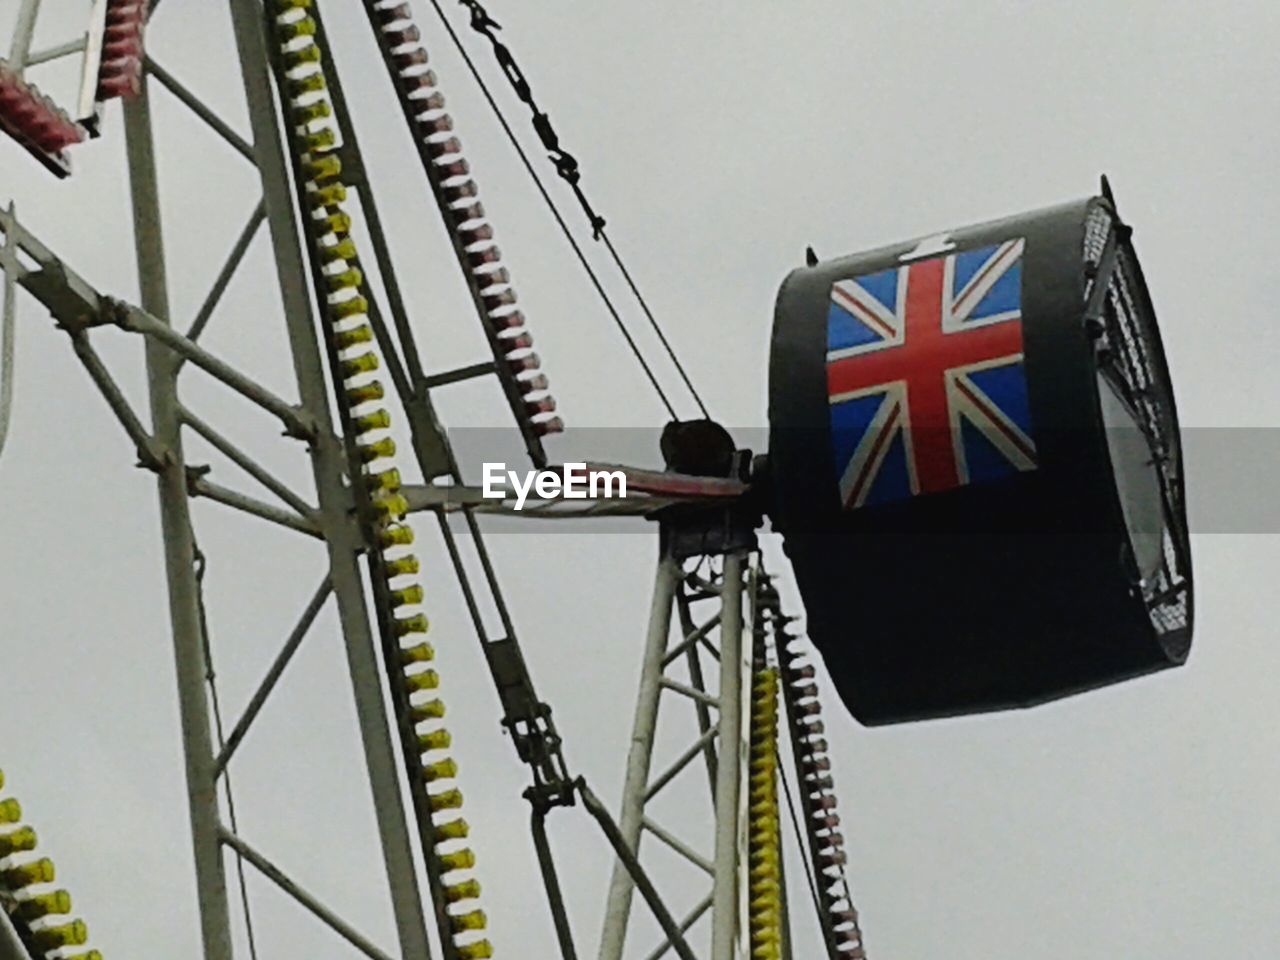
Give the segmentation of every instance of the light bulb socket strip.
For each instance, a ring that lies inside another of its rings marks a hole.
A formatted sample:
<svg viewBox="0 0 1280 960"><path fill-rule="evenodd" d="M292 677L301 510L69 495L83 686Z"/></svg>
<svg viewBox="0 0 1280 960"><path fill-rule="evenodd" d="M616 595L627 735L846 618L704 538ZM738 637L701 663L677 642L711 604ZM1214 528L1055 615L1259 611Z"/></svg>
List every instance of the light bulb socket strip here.
<svg viewBox="0 0 1280 960"><path fill-rule="evenodd" d="M784 886L781 875L781 847L778 793L777 732L779 681L777 670L765 667L762 648L754 666L750 698L750 728L748 778L748 930L751 960L781 960L784 930L783 913Z"/></svg>
<svg viewBox="0 0 1280 960"><path fill-rule="evenodd" d="M0 797L0 900L0 910L6 911L9 921L26 951L33 956L83 946L88 942L88 927L82 919L68 917L72 909L71 895L65 890L53 888L56 872L53 861L37 854L39 839L35 829L23 823L22 805L12 797ZM59 953L60 960L103 960L97 949L82 953ZM4 775L0 770L0 790L4 785Z"/></svg>
<svg viewBox="0 0 1280 960"><path fill-rule="evenodd" d="M493 354L496 371L534 464L545 468L547 461L541 438L565 430L536 352L507 266L494 239L494 229L479 198L478 187L442 95L408 3L397 0L364 0L365 9L437 206L450 233L459 266L467 280L478 315Z"/></svg>
<svg viewBox="0 0 1280 960"><path fill-rule="evenodd" d="M107 0L104 29L95 98L99 103L116 98L130 98L139 95L142 87L144 64L144 35L148 5L147 0Z"/></svg>
<svg viewBox="0 0 1280 960"><path fill-rule="evenodd" d="M458 764L449 753L453 736L441 725L445 714L433 646L424 640L430 624L420 609L424 599L417 557L412 554L413 530L403 522L409 504L401 493L390 410L376 405L386 393L375 375L384 364L369 321L372 299L353 234L354 220L344 206L355 191L343 179L342 146L334 99L329 97L326 64L330 62L323 28L309 0L268 0L268 14L276 46L272 60L285 113L302 217L306 218L317 301L322 308L341 421L347 436L355 496L370 553L376 611L403 754L445 960L484 960L492 955L492 946L482 935L488 921L477 903L481 885L474 879L475 853L463 843L470 830L459 814L464 799L457 786Z"/></svg>
<svg viewBox="0 0 1280 960"><path fill-rule="evenodd" d="M779 662L778 684L786 714L786 722L800 795L799 803L817 889L819 917L829 957L833 960L867 960L858 915L850 894L845 871L846 856L831 768L819 694L809 643L787 629L792 620L782 612L779 594L768 577L762 577L760 592L760 615Z"/></svg>
<svg viewBox="0 0 1280 960"><path fill-rule="evenodd" d="M49 97L27 81L4 60L0 58L0 130L8 134L58 177L67 177L71 171L67 148L84 140L86 131Z"/></svg>

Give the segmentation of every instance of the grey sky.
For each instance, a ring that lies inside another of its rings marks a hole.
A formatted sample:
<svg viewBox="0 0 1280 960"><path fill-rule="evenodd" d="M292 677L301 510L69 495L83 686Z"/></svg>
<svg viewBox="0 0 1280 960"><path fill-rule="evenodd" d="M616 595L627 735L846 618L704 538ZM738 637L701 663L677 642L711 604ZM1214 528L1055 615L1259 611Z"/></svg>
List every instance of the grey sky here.
<svg viewBox="0 0 1280 960"><path fill-rule="evenodd" d="M1280 419L1274 369L1280 343L1264 294L1280 201L1271 181L1280 138L1273 95L1280 12L1272 2L1065 2L513 3L491 5L538 96L717 419L737 428L761 426L774 291L809 243L829 257L1083 195L1110 173L1158 307L1184 425L1274 427ZM1197 536L1198 640L1187 668L1029 712L865 731L828 699L837 776L851 842L851 879L873 958L892 960L1273 955L1280 837L1271 808L1279 786L1272 571L1280 557L1276 536ZM50 319L27 298L20 308L15 424L0 463L0 762L107 958L197 956L197 926L154 487ZM324 617L237 760L235 778L243 833L382 944L393 942L349 694L332 616ZM492 543L541 694L554 705L569 760L610 803L617 802L657 538L641 527L636 535L497 536ZM582 426L653 426L661 415L423 0L413 2L567 423ZM523 769L497 727L497 704L437 539L420 523L430 611L498 957L551 957L553 936L531 868ZM329 1L324 9L430 367L475 362L484 348L358 8ZM208 595L219 682L228 713L237 713L323 572L315 546L197 503L197 535L210 560ZM22 222L106 292L136 296L120 109L110 105L103 138L75 152L76 176L57 183L8 140L0 141L0 202L15 199ZM154 91L173 312L183 327L256 200L255 174L162 91ZM166 0L147 35L152 54L241 130L247 130L225 5ZM208 346L286 392L291 378L264 237L208 330ZM609 863L603 844L579 809L552 819L581 954L594 954ZM183 386L188 402L305 489L306 460L245 404L194 376ZM350 951L262 882L250 882L263 957L346 956ZM462 387L440 400L450 426L505 424L497 389ZM140 343L105 332L94 339L135 398L142 398ZM37 47L73 36L86 3L46 0ZM1191 462L1190 502L1207 495L1234 463ZM55 68L33 76L64 100L69 76ZM0 0L0 44L6 46L16 0ZM677 891L689 875L661 867Z"/></svg>

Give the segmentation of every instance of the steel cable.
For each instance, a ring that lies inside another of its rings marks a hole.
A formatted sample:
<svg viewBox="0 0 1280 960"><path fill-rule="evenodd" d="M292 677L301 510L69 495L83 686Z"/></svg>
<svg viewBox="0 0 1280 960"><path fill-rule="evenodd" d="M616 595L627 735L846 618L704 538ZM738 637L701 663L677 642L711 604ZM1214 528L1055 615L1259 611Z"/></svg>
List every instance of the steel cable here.
<svg viewBox="0 0 1280 960"><path fill-rule="evenodd" d="M212 657L203 588L203 581L207 564L205 556L197 545L193 548L200 630L205 663L206 679L210 692L210 698L220 756L226 747L223 722ZM255 934L248 895L243 855L237 850L235 854L237 869L237 877L241 903L244 912L247 938L251 960L258 960ZM239 829L230 771L225 768L222 772L228 809L228 817L232 832L238 835Z"/></svg>
<svg viewBox="0 0 1280 960"><path fill-rule="evenodd" d="M491 18L479 0L458 0L471 11L471 27L490 41L496 58L518 98L530 108L534 127L558 174L571 187L591 226L595 240L602 240L668 355L704 416L709 417L706 408L619 253L605 232L606 220L594 210L581 185L580 164L574 156L562 147L548 115L537 107L528 82L510 50L495 34L502 27Z"/></svg>
<svg viewBox="0 0 1280 960"><path fill-rule="evenodd" d="M601 283L506 117L445 13L438 0L429 1L535 186L633 354L673 419L678 419L673 406L635 340ZM706 408L625 264L604 231L605 221L591 207L578 183L577 161L559 147L546 115L540 112L527 100L534 109L534 124L545 146L554 151L553 161L559 174L572 187L592 226L594 236L603 241L666 351L704 416L708 416ZM527 86L508 52L498 55L500 63L520 94ZM477 23L476 4L466 3L473 12L472 25ZM503 52L505 47L485 31L481 29ZM480 8L485 23L496 25Z"/></svg>
<svg viewBox="0 0 1280 960"><path fill-rule="evenodd" d="M780 778L801 861L804 867L809 889L814 907L816 912L821 913L823 908L816 881L814 871L808 856L808 845L804 836L787 776L779 753L778 758Z"/></svg>

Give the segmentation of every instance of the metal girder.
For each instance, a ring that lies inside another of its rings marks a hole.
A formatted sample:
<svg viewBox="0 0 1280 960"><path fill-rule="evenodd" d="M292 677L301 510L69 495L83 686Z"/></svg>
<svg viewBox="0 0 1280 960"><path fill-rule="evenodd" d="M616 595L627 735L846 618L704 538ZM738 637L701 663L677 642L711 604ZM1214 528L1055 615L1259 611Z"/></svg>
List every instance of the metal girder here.
<svg viewBox="0 0 1280 960"><path fill-rule="evenodd" d="M255 162L254 147L222 119L198 97L184 86L170 73L153 60L150 55L146 55L145 64L148 74L152 76L226 142L238 153L251 163Z"/></svg>
<svg viewBox="0 0 1280 960"><path fill-rule="evenodd" d="M204 636L194 564L195 551L181 441L174 356L158 339L146 340L146 361L154 436L170 453L158 474L158 490L178 688L201 927L205 960L232 960L229 902L219 834L221 828L213 736L204 677ZM140 290L143 305L158 326L168 317L168 297L149 103L145 86L140 96L125 103L125 129Z"/></svg>
<svg viewBox="0 0 1280 960"><path fill-rule="evenodd" d="M374 960L394 960L391 956L380 949L287 875L278 867L241 838L224 829L220 833L220 841L233 849L276 885L364 955Z"/></svg>
<svg viewBox="0 0 1280 960"><path fill-rule="evenodd" d="M20 0L20 2L8 59L14 70L21 74L28 62L28 58L33 38L36 21L39 11L41 0Z"/></svg>
<svg viewBox="0 0 1280 960"><path fill-rule="evenodd" d="M197 312L186 335L189 340L196 341L203 331L252 241L265 219L265 203L259 201L219 272L209 292Z"/></svg>
<svg viewBox="0 0 1280 960"><path fill-rule="evenodd" d="M16 330L17 244L12 227L13 219L13 205L11 201L7 209L0 212L0 229L4 234L3 243L0 247L0 279L3 285L0 291L0 453L4 449L11 417L13 393L13 378Z"/></svg>
<svg viewBox="0 0 1280 960"><path fill-rule="evenodd" d="M186 425L295 511L299 517L309 521L309 526L318 529L316 518L317 509L304 500L290 488L259 464L238 446L184 406L180 410L180 420Z"/></svg>
<svg viewBox="0 0 1280 960"><path fill-rule="evenodd" d="M11 272L16 278L16 282L38 299L63 326L73 329L102 323L102 298L95 288L68 267L48 248L21 225L11 213L0 219L0 230L5 234L6 244L18 251L18 259L12 266ZM28 261L35 266L27 266L24 260Z"/></svg>
<svg viewBox="0 0 1280 960"><path fill-rule="evenodd" d="M297 227L289 166L283 146L266 42L264 12L259 0L230 0L232 21L251 126L255 164L261 176L263 196L297 385L302 403L319 418L322 435L310 452L330 562L330 571L343 637L402 960L427 960L431 957L420 886L402 791L401 765L393 738L374 635L358 558L364 544L359 530L351 524L346 507L351 496L342 479L347 460L343 444L332 435L328 385L308 288L308 274Z"/></svg>

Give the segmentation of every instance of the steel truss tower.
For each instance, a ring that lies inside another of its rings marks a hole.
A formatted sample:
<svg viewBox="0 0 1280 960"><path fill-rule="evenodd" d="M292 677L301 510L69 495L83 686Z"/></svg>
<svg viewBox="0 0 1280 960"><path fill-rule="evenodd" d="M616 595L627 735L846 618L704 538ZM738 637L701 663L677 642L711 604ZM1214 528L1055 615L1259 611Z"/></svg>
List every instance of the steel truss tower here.
<svg viewBox="0 0 1280 960"><path fill-rule="evenodd" d="M448 734L437 722L444 712L431 662L420 588L405 580L418 570L407 514L433 514L501 699L503 722L531 773L532 832L563 960L586 955L574 944L544 823L551 810L583 804L617 854L606 902L599 960L623 960L637 889L664 934L650 960L672 950L683 960L791 957L777 827L777 715L780 612L758 563L752 511L737 503L661 518L661 548L620 812L617 822L582 778L570 775L549 707L537 696L477 518L483 507L467 484L432 405L431 390L466 379L495 376L517 414L517 427L535 463L545 462L539 437L555 429L546 400L525 400L546 383L504 352L514 341L486 326L494 358L432 376L424 372L338 75L329 60L322 18L309 0L228 0L252 133L247 142L147 53L141 87L123 106L140 298L134 305L102 295L9 213L0 216L6 287L21 286L49 309L158 486L204 960L233 960L227 867L233 857L259 871L362 954L377 960L465 960L490 956L466 832ZM377 946L283 872L225 817L219 792L230 762L321 610L331 602L337 608L398 942ZM189 505L202 497L316 541L326 554L327 570L243 712L224 738L212 723L199 555ZM158 83L259 171L262 195L203 303L182 333L170 313L149 96ZM199 338L258 230L268 230L294 374L292 387L275 390L202 348ZM182 375L193 364L279 421L287 441L310 460L314 489L309 497L287 485L181 400ZM695 843L657 822L650 803L692 764L706 767L713 833ZM135 334L144 341L150 418L134 410L91 342L106 327ZM706 895L675 913L645 867L644 851L656 840L709 876ZM389 68L405 88L425 89L399 5L366 0L371 23ZM520 321L489 273L467 268L488 264L464 222L453 241L482 321L512 327ZM452 178L458 162L421 139L428 183L446 221L457 224L470 194ZM234 490L184 459L183 439L194 432L278 502ZM653 773L658 715L675 699L688 700L689 745ZM11 68L101 46L101 34L32 55L29 42L40 2L23 0ZM367 406L393 396L408 423L419 483L403 483L386 430L390 412ZM850 908L832 920L832 901L818 905L831 957L861 957ZM581 514L655 513L666 501L654 498L633 504L586 504ZM809 854L817 868L839 843L830 823ZM376 290L361 270L358 247L367 242L380 282ZM695 947L686 934L709 915L709 945ZM492 635L479 611L486 605L498 610L502 635ZM363 216L364 236L342 209L354 197ZM829 792L810 768L800 768L818 798ZM98 0L95 10L110 18L113 0ZM368 377L374 368L386 371L390 387Z"/></svg>
<svg viewBox="0 0 1280 960"><path fill-rule="evenodd" d="M668 553L658 566L623 795L620 827L627 846L639 856L642 833L648 833L711 875L711 890L680 919L679 930L685 931L710 909L713 913L711 958L732 957L739 932L739 867L744 861L740 777L745 765L743 702L744 681L750 682L750 647L744 660L743 640L744 552L736 549L724 556L723 569L708 580L686 570L678 558ZM706 763L715 814L714 857L709 861L646 814L646 807L685 767L701 757ZM698 738L654 777L651 772L660 703L674 695L691 700L698 724ZM635 881L621 862L615 865L609 890L600 960L622 960ZM717 693L708 692L704 678L704 658L710 655L719 663ZM693 610L697 601L713 601L717 611L697 624ZM673 609L679 608L680 641L671 646ZM677 665L687 672L687 683L672 678L669 672ZM649 956L661 956L671 940Z"/></svg>

